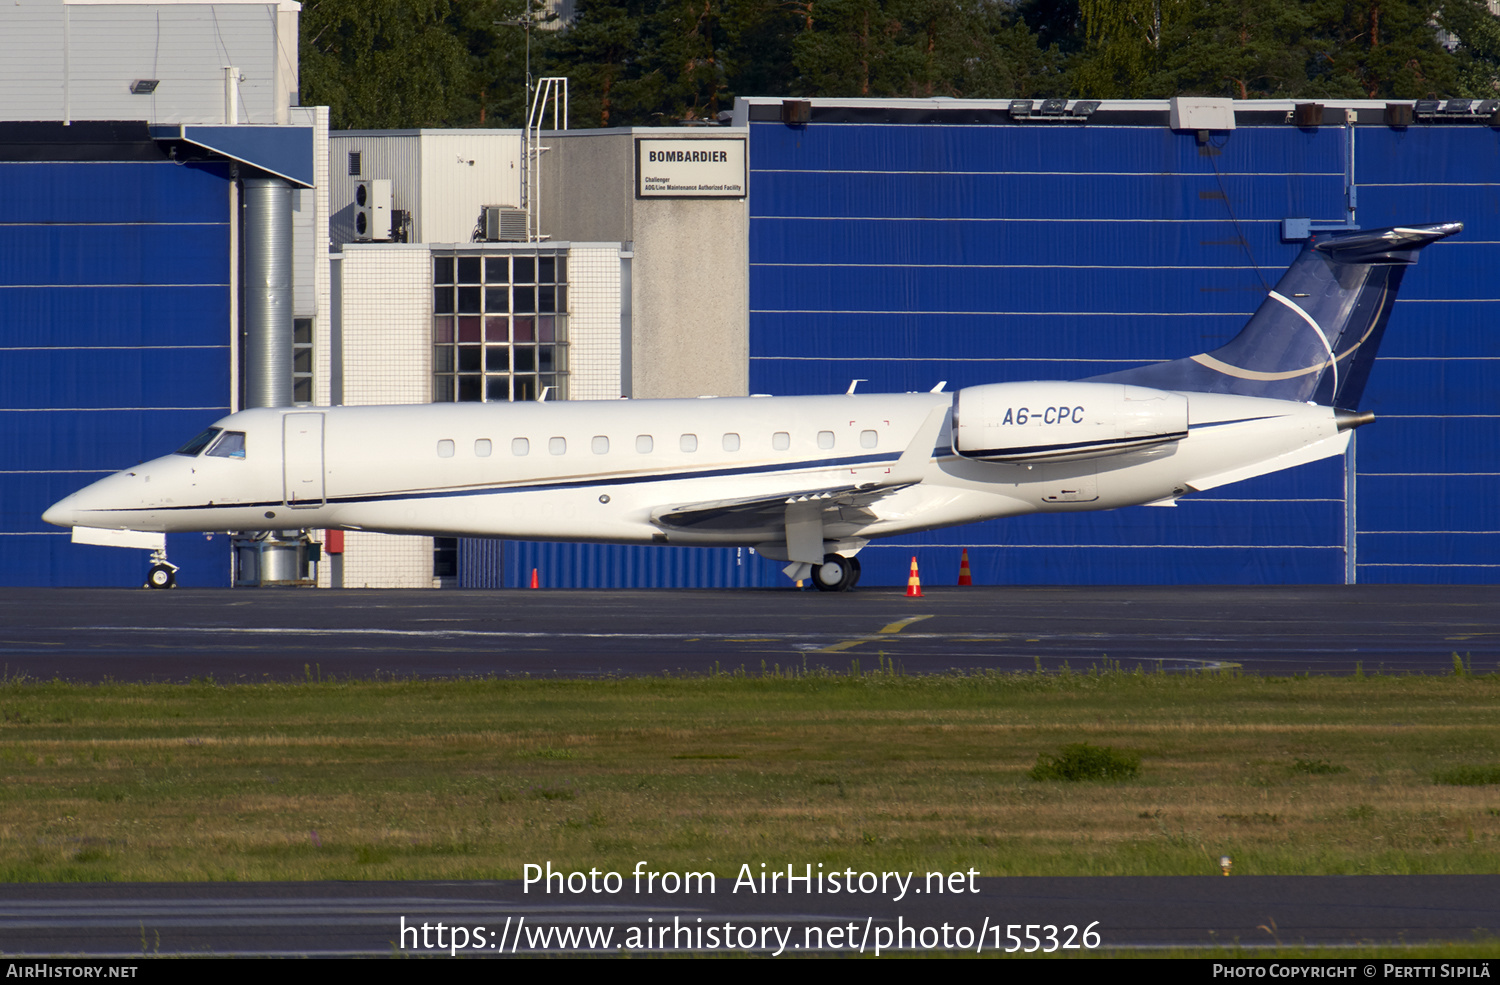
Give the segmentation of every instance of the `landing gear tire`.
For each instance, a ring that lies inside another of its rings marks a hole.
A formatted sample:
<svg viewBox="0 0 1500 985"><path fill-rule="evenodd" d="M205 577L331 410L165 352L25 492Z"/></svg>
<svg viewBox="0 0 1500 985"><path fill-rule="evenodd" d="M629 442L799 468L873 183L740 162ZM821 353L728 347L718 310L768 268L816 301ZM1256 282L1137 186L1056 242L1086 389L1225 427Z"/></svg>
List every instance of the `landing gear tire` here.
<svg viewBox="0 0 1500 985"><path fill-rule="evenodd" d="M859 584L862 572L861 566L857 556L851 556L843 559L852 569L852 574L847 588L851 590Z"/></svg>
<svg viewBox="0 0 1500 985"><path fill-rule="evenodd" d="M825 555L822 563L813 567L812 572L813 581L818 589L825 592L841 592L850 589L857 579L858 568L856 563L852 563L853 559L834 554Z"/></svg>
<svg viewBox="0 0 1500 985"><path fill-rule="evenodd" d="M146 586L151 589L169 589L175 587L175 568L169 564L160 563L150 566Z"/></svg>

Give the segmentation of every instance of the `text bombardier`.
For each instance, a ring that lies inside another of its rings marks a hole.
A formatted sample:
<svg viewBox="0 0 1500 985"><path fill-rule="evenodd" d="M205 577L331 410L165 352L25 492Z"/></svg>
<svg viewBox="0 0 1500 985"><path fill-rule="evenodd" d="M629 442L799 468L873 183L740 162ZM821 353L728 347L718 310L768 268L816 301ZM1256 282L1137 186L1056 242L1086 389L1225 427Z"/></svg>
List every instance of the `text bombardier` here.
<svg viewBox="0 0 1500 985"><path fill-rule="evenodd" d="M724 163L728 161L728 153L722 150L714 151L654 151L648 151L648 163L669 162L702 163Z"/></svg>

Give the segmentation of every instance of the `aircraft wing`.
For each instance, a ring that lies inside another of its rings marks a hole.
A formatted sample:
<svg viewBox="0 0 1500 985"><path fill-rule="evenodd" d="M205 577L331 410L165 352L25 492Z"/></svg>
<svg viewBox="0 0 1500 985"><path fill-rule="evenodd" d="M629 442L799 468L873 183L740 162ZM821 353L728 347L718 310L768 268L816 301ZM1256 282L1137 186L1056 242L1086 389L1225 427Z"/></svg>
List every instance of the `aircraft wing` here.
<svg viewBox="0 0 1500 985"><path fill-rule="evenodd" d="M858 522L877 518L865 508L884 496L916 483L907 481L898 483L877 483L803 490L766 496L695 503L663 508L653 512L652 522L664 528L686 530L737 531L780 527L786 522L788 511L822 514L837 509L840 516L831 519Z"/></svg>
<svg viewBox="0 0 1500 985"><path fill-rule="evenodd" d="M820 562L823 557L824 526L841 523L863 525L879 518L868 508L881 499L897 491L920 483L933 457L935 445L948 418L949 405L933 407L896 463L880 479L853 484L794 489L752 497L675 505L659 509L652 514L652 522L665 529L708 531L742 531L759 530L784 534L792 561Z"/></svg>

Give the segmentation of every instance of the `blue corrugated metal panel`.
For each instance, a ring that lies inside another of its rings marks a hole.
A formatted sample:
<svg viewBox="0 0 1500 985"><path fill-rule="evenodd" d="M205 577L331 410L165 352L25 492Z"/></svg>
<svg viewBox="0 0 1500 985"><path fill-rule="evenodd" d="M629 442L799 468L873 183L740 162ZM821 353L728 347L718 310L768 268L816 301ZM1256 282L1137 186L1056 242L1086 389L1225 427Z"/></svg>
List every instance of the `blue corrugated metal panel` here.
<svg viewBox="0 0 1500 985"><path fill-rule="evenodd" d="M1497 384L1497 367L1494 361L1431 360L1383 361L1378 358L1371 371L1368 390L1379 394L1382 407L1399 408L1399 413L1415 415L1431 414L1456 415L1500 413L1500 388Z"/></svg>
<svg viewBox="0 0 1500 985"><path fill-rule="evenodd" d="M211 224L81 226L65 225L0 225L0 286L143 284L180 285L229 284L228 256L223 248L228 236L228 222Z"/></svg>
<svg viewBox="0 0 1500 985"><path fill-rule="evenodd" d="M778 124L756 124L751 126L753 168L759 171L786 169L827 172L872 171L955 173L1029 171L1092 177L1097 174L1143 174L1212 173L1215 165L1221 173L1342 174L1343 135L1335 128L1306 132L1287 127L1244 129L1201 148L1193 134L1177 134L1165 128L1037 125L1001 126L818 125L795 129Z"/></svg>
<svg viewBox="0 0 1500 985"><path fill-rule="evenodd" d="M1497 479L1494 474L1449 474L1438 476L1418 474L1360 474L1358 481L1358 518L1360 531L1404 531L1419 530L1500 531L1500 496L1496 495Z"/></svg>
<svg viewBox="0 0 1500 985"><path fill-rule="evenodd" d="M0 533L0 586L117 587L138 587L144 584L150 555L147 551L73 544L65 530L56 533L12 534ZM228 537L219 535L210 540L199 534L176 534L168 536L168 555L180 568L177 578L180 587L230 587Z"/></svg>
<svg viewBox="0 0 1500 985"><path fill-rule="evenodd" d="M226 407L181 410L150 408L128 412L106 411L0 411L0 472L27 472L65 470L115 471L169 453L228 411Z"/></svg>
<svg viewBox="0 0 1500 985"><path fill-rule="evenodd" d="M1358 536L1358 561L1366 565L1417 564L1437 566L1485 566L1496 570L1493 574L1500 574L1500 531L1482 532L1467 531L1461 532L1365 532Z"/></svg>
<svg viewBox="0 0 1500 985"><path fill-rule="evenodd" d="M991 270L972 267L920 267L764 266L753 268L750 297L751 311L904 311L1025 313L1034 312L1156 312L1178 310L1213 313L1254 311L1267 290L1253 269L1219 268L1196 271L1188 278L1177 270L1145 269L1126 270L1100 269L1086 271L1049 269Z"/></svg>
<svg viewBox="0 0 1500 985"><path fill-rule="evenodd" d="M129 163L0 164L0 283L0 297L0 520L0 584L139 585L144 579L148 552L82 546L41 522L40 515L52 502L105 474L167 453L227 411L230 381L228 270L230 261L227 169ZM176 534L167 540L172 561L180 566L179 585L229 585L227 538Z"/></svg>
<svg viewBox="0 0 1500 985"><path fill-rule="evenodd" d="M785 583L779 571L782 564L764 559L747 548L703 548L506 541L489 544L467 539L460 541L460 588L527 588L534 568L541 588L723 588L777 586Z"/></svg>
<svg viewBox="0 0 1500 985"><path fill-rule="evenodd" d="M7 352L0 361L0 405L5 409L58 408L135 408L147 406L167 396L178 406L221 406L228 391L228 346L170 349L149 349L121 346L108 348L52 349Z"/></svg>
<svg viewBox="0 0 1500 985"><path fill-rule="evenodd" d="M1360 225L1370 228L1404 222L1460 221L1464 223L1463 240L1473 242L1492 242L1500 240L1500 174L1488 185L1410 185L1368 186L1360 183L1358 194Z"/></svg>
<svg viewBox="0 0 1500 985"><path fill-rule="evenodd" d="M1424 418L1393 416L1382 417L1375 424L1357 431L1357 467L1360 474L1404 472L1415 473L1443 473L1479 471L1495 475L1500 485L1500 418L1437 416Z"/></svg>
<svg viewBox="0 0 1500 985"><path fill-rule="evenodd" d="M225 222L229 199L228 164L193 164L122 162L26 163L7 162L3 166L4 181L0 181L0 215L5 223L69 224Z"/></svg>
<svg viewBox="0 0 1500 985"><path fill-rule="evenodd" d="M1493 329L1500 307L1495 301L1452 301L1408 302L1398 298L1380 352L1381 360L1409 357L1440 357L1445 358L1500 357L1500 332ZM1490 259L1500 269L1500 250L1491 246ZM1436 262L1436 258L1431 260L1423 259L1423 263Z"/></svg>
<svg viewBox="0 0 1500 985"><path fill-rule="evenodd" d="M504 577L505 541L481 538L459 538L458 543L458 587L463 588L495 588L506 587Z"/></svg>
<svg viewBox="0 0 1500 985"><path fill-rule="evenodd" d="M1197 222L1135 223L1107 221L870 219L851 220L816 217L760 217L750 227L750 263L875 264L920 263L924 265L1009 264L1030 268L1041 266L1185 267L1188 276L1205 267L1250 265L1245 246L1259 265L1282 269L1294 259L1301 245L1282 243L1280 219L1241 220L1238 228L1223 215Z"/></svg>
<svg viewBox="0 0 1500 985"><path fill-rule="evenodd" d="M25 347L152 346L175 347L225 343L229 318L229 291L222 285L177 285L166 291L158 284L87 287L72 286L63 291L51 286L3 288L0 302L7 316L0 320L0 348ZM220 337L214 337L211 326L226 326Z"/></svg>
<svg viewBox="0 0 1500 985"><path fill-rule="evenodd" d="M814 216L994 219L1000 218L1085 220L1223 220L1226 215L1226 201L1244 219L1342 215L1343 185L1342 176L1156 175L1117 175L1107 181L1083 180L1071 175L1004 174L992 175L838 173L833 175L751 171L755 187L751 216Z"/></svg>
<svg viewBox="0 0 1500 985"><path fill-rule="evenodd" d="M1500 131L1484 126L1419 126L1403 130L1370 127L1357 129L1355 145L1355 178L1361 184L1493 184L1500 175Z"/></svg>
<svg viewBox="0 0 1500 985"><path fill-rule="evenodd" d="M1326 583L1343 581L1344 553L1342 548L1228 548L1208 546L1162 546L1058 550L1049 548L993 546L964 540L960 529L948 545L916 547L887 541L874 542L859 554L863 571L861 587L906 585L911 557L917 557L923 585L956 585L962 547L969 548L972 577L976 585L1126 584L1225 584Z"/></svg>

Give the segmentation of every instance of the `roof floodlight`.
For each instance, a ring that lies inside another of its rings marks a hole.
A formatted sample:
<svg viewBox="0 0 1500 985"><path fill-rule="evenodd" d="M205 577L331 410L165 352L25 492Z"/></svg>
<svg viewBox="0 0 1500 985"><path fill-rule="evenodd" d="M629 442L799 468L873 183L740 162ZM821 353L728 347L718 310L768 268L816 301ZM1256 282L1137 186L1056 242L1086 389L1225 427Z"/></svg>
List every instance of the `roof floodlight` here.
<svg viewBox="0 0 1500 985"><path fill-rule="evenodd" d="M1430 116L1438 112L1442 104L1441 100L1431 99L1425 99L1421 100L1417 100L1414 105L1414 113L1419 116Z"/></svg>
<svg viewBox="0 0 1500 985"><path fill-rule="evenodd" d="M1071 112L1074 117L1088 117L1100 107L1102 101L1094 100L1085 100L1076 102L1072 108Z"/></svg>
<svg viewBox="0 0 1500 985"><path fill-rule="evenodd" d="M1067 108L1067 100L1060 98L1044 99L1039 110L1040 115L1061 115L1065 113Z"/></svg>
<svg viewBox="0 0 1500 985"><path fill-rule="evenodd" d="M132 82L130 86L130 92L133 94L152 94L159 84L159 80L155 79L139 79Z"/></svg>
<svg viewBox="0 0 1500 985"><path fill-rule="evenodd" d="M1033 113L1034 101L1030 100L1012 100L1009 105L1009 115L1013 118L1024 118L1028 117Z"/></svg>
<svg viewBox="0 0 1500 985"><path fill-rule="evenodd" d="M1442 108L1442 112L1446 114L1468 114L1472 100L1466 99L1452 99L1446 101Z"/></svg>

